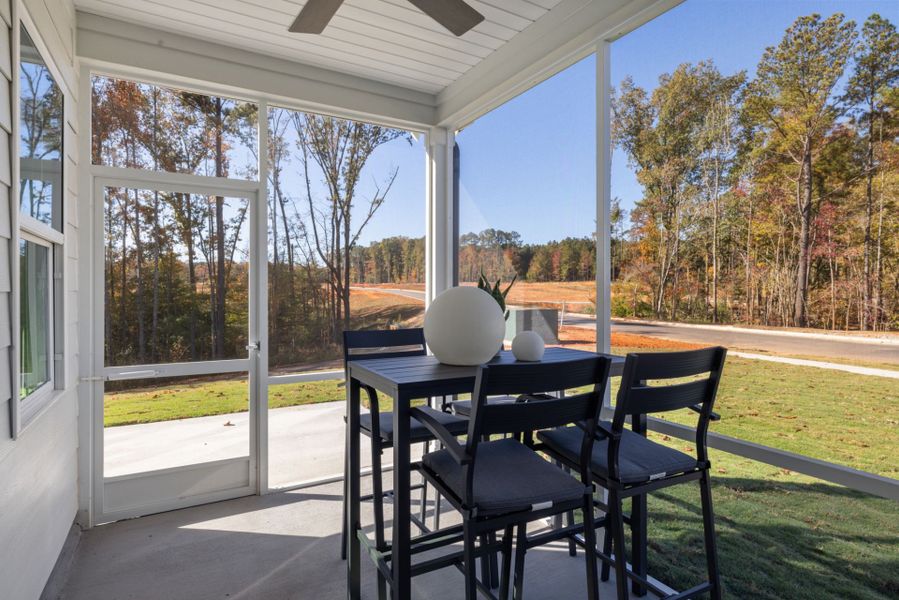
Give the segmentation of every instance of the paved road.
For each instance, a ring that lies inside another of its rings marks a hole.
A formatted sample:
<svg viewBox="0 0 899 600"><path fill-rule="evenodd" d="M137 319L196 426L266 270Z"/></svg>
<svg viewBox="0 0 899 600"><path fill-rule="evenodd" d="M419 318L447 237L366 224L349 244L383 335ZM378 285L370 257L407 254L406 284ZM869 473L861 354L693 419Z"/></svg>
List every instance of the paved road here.
<svg viewBox="0 0 899 600"><path fill-rule="evenodd" d="M744 331L737 329L722 330L718 328L672 324L613 321L613 331L666 339L705 344L719 344L729 348L762 353L805 356L825 359L850 358L857 361L899 365L899 346L879 343L873 340L847 340L835 335L830 339L822 339L820 335L804 336L793 334L780 334L774 331ZM595 321L590 315L565 314L564 324L593 329ZM376 288L383 292L424 301L424 292L412 290Z"/></svg>
<svg viewBox="0 0 899 600"><path fill-rule="evenodd" d="M899 365L899 346L879 343L872 341L864 342L840 339L838 335L830 339L822 339L818 337L806 337L748 331L711 329L664 324L613 321L613 331L697 343L722 345L729 348L764 353L787 355L795 355L831 359L835 358L850 359L865 362Z"/></svg>

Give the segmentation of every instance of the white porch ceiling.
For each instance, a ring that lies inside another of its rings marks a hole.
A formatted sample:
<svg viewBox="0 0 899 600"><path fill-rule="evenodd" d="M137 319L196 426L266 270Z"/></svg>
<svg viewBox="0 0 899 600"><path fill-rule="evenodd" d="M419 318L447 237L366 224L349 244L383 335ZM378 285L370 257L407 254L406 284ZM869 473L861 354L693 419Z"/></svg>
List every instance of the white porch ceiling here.
<svg viewBox="0 0 899 600"><path fill-rule="evenodd" d="M436 95L545 15L563 0L468 0L471 5L485 16L485 20L466 34L457 38L405 0L346 0L322 35L291 34L286 29L304 5L303 1L275 0L74 0L78 10L193 37L198 39L366 78Z"/></svg>

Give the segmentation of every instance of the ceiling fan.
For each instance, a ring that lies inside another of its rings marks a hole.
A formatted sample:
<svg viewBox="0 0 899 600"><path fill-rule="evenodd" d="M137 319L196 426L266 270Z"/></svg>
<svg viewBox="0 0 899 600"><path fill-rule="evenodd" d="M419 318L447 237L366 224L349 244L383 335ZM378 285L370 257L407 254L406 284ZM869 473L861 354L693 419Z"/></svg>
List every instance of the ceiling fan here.
<svg viewBox="0 0 899 600"><path fill-rule="evenodd" d="M462 35L484 20L484 16L462 0L407 0L435 20L444 27L457 36ZM308 0L303 7L297 17L289 28L289 32L318 34L322 32L344 0Z"/></svg>

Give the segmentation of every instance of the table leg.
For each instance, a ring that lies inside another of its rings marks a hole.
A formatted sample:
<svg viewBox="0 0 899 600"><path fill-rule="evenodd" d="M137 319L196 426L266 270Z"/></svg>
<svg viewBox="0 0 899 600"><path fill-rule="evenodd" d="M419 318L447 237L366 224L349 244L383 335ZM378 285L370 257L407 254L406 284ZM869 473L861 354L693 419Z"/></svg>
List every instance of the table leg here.
<svg viewBox="0 0 899 600"><path fill-rule="evenodd" d="M360 505L360 472L361 468L360 453L360 432L359 428L360 410L360 385L358 380L351 378L347 390L347 447L346 458L348 462L346 471L348 479L346 487L347 524L348 540L347 565L347 591L349 600L359 600L361 596L361 577L360 544L357 533L361 526Z"/></svg>
<svg viewBox="0 0 899 600"><path fill-rule="evenodd" d="M393 537L392 552L392 600L411 600L411 556L410 547L411 541L410 523L411 501L410 488L411 484L410 461L410 399L398 393L394 400L394 436L393 443L394 461L393 480L394 494Z"/></svg>

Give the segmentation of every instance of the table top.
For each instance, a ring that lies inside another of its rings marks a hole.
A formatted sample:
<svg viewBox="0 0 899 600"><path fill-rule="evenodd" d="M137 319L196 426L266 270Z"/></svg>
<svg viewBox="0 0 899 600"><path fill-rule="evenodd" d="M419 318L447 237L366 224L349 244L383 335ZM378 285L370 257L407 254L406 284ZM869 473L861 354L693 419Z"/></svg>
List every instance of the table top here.
<svg viewBox="0 0 899 600"><path fill-rule="evenodd" d="M433 355L395 358L373 359L351 361L348 365L349 376L384 393L395 394L402 393L414 399L419 392L424 397L462 393L472 391L478 366L457 366L442 364ZM596 355L596 353L566 348L551 347L546 349L542 363L560 363ZM625 358L617 355L601 354L612 359L611 376L618 376L622 372ZM518 363L511 351L503 351L487 365Z"/></svg>

